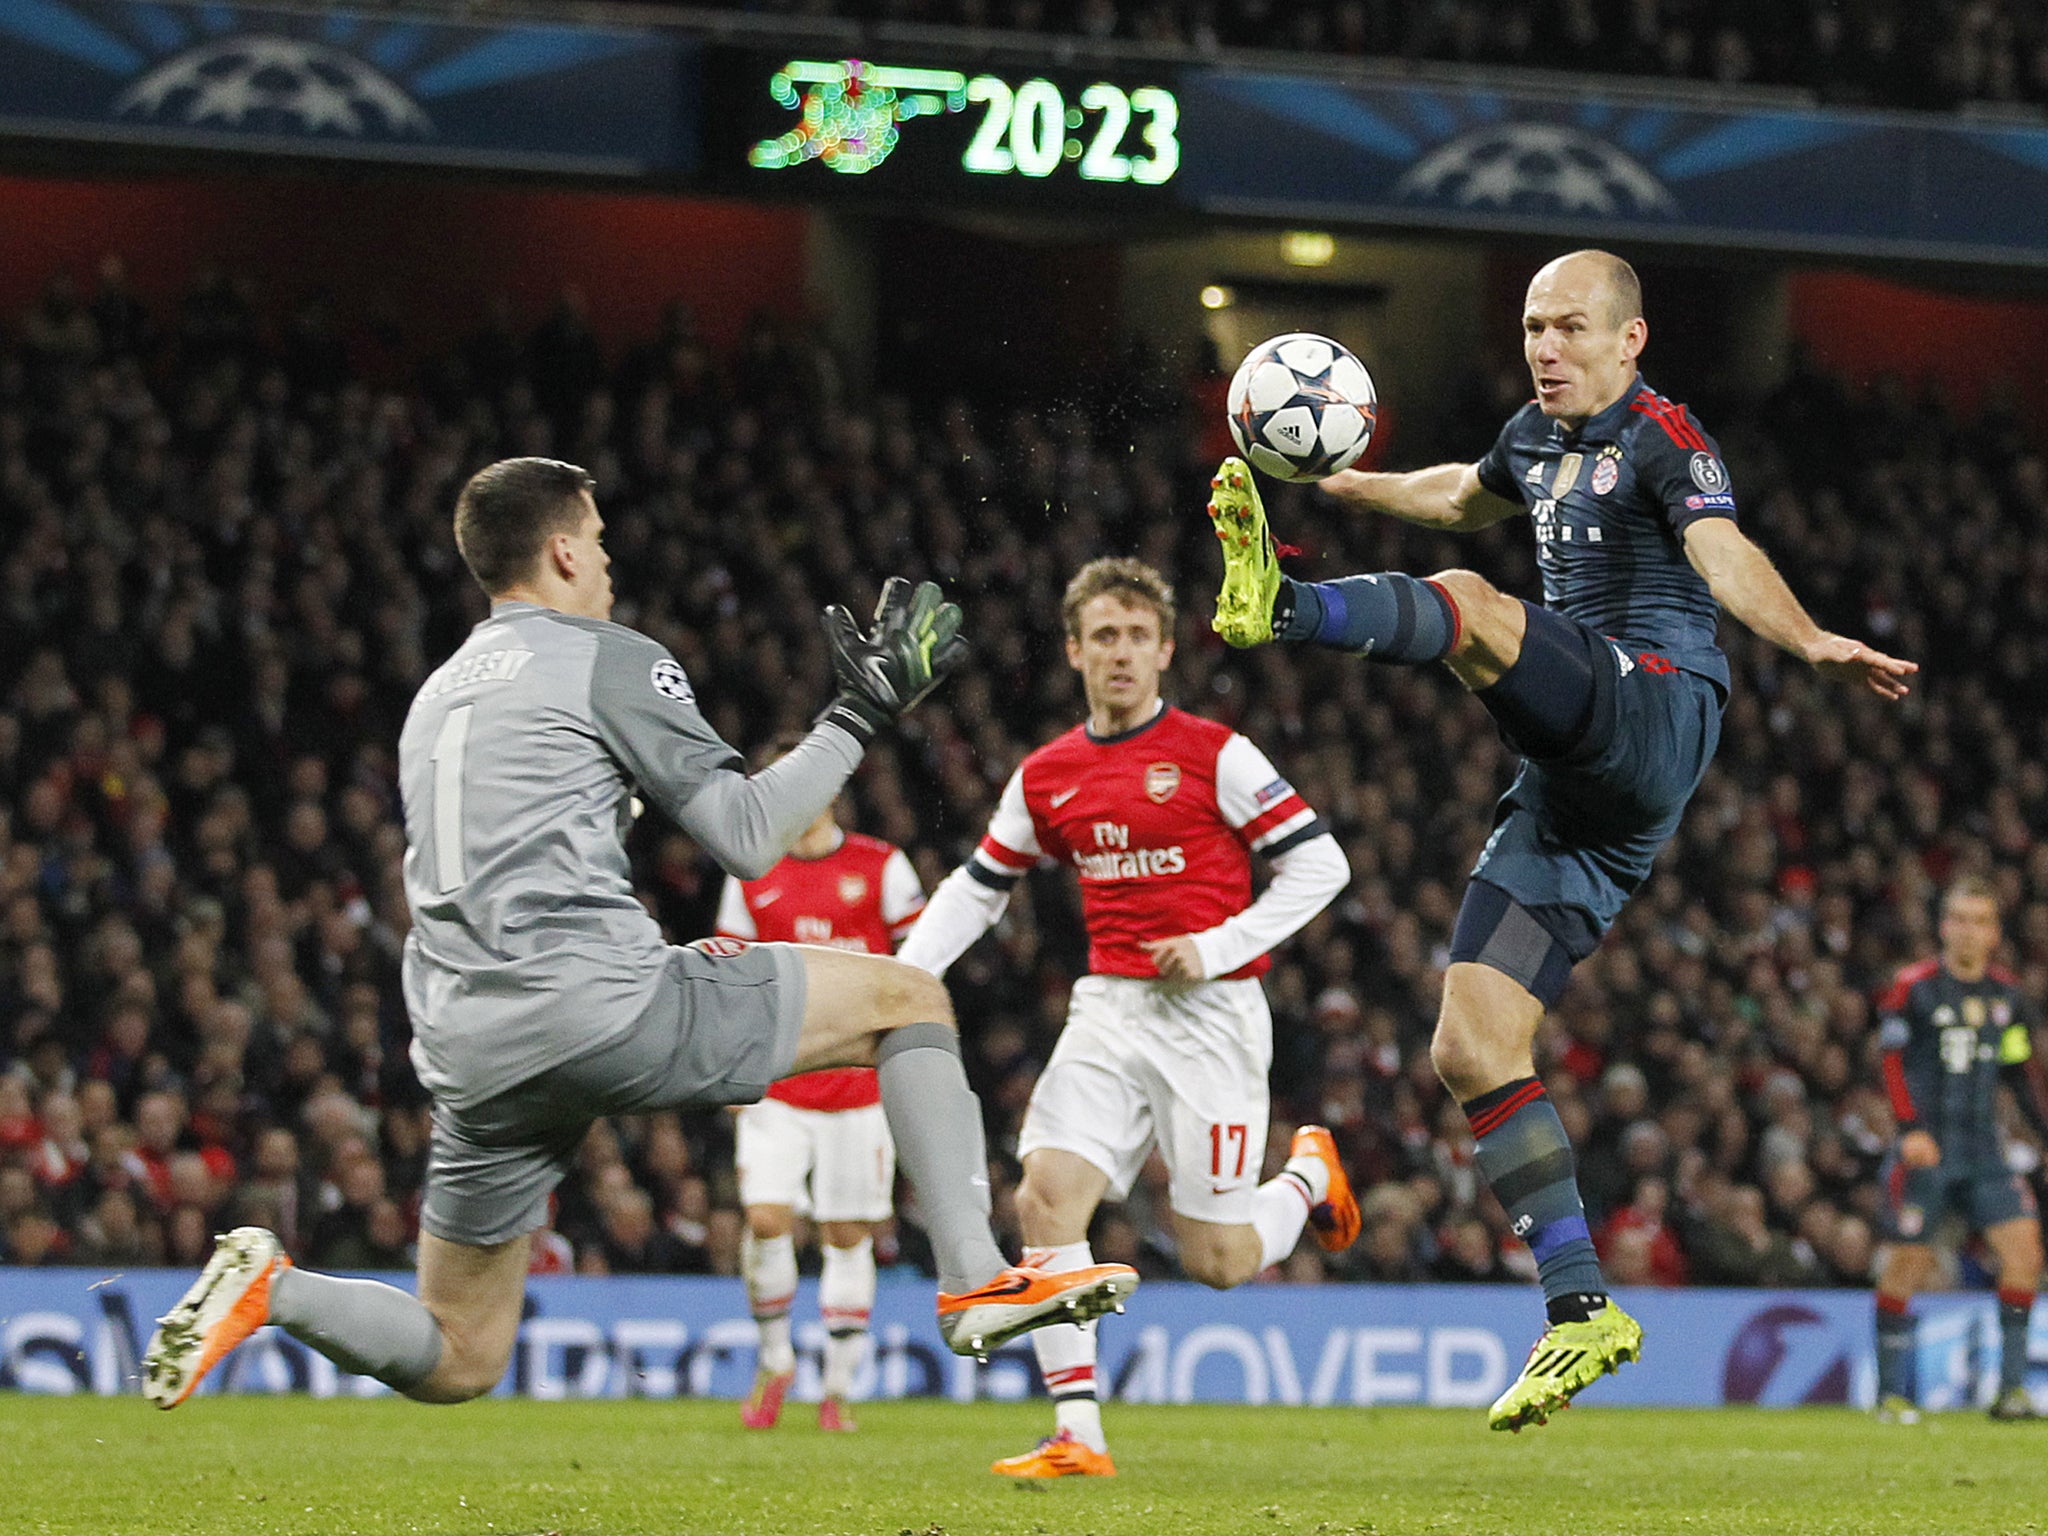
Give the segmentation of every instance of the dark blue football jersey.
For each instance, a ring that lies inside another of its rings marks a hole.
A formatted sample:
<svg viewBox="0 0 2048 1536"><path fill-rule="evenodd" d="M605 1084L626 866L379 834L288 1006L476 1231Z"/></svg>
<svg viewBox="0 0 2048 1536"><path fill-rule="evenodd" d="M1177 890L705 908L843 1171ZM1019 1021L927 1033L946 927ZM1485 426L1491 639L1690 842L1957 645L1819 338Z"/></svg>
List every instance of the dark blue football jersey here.
<svg viewBox="0 0 2048 1536"><path fill-rule="evenodd" d="M2002 1170L2005 1165L1995 1108L1995 1091L2002 1079L2014 1090L2020 1109L2039 1125L2040 1114L2022 1066L2031 1059L2034 1011L2011 974L1994 966L1976 982L1961 982L1935 958L1901 970L1880 1001L1880 1039L1886 1083L1898 1121L1928 1130L1941 1149L1943 1173L1961 1177L1980 1169Z"/></svg>
<svg viewBox="0 0 2048 1536"><path fill-rule="evenodd" d="M1483 486L1496 495L1526 505L1534 525L1546 605L1620 643L1633 658L1650 652L1729 691L1730 671L1716 640L1719 605L1683 550L1682 531L1701 517L1736 517L1736 499L1717 445L1691 420L1683 406L1661 397L1640 379L1622 398L1573 431L1543 413L1533 400L1510 419L1477 469Z"/></svg>

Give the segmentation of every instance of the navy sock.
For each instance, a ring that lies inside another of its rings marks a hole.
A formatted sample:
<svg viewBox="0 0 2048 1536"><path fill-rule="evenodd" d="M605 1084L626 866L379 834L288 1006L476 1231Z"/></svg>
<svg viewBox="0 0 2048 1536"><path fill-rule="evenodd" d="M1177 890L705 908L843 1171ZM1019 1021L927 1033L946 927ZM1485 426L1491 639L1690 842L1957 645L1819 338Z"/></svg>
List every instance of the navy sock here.
<svg viewBox="0 0 2048 1536"><path fill-rule="evenodd" d="M1912 1398L1912 1369L1915 1340L1915 1321L1904 1303L1880 1295L1877 1300L1876 1329L1878 1382L1877 1389L1880 1398L1891 1397Z"/></svg>
<svg viewBox="0 0 2048 1536"><path fill-rule="evenodd" d="M1581 1321L1606 1303L1607 1294L1576 1183L1575 1162L1563 1125L1537 1077L1515 1080L1463 1104L1477 1142L1477 1161L1496 1197L1509 1213L1515 1233L1536 1257L1551 1323Z"/></svg>
<svg viewBox="0 0 2048 1536"><path fill-rule="evenodd" d="M1451 601L1435 584L1400 573L1385 572L1322 583L1302 583L1285 577L1275 601L1274 628L1276 639L1339 649L1393 664L1423 664L1444 659L1458 638L1458 619Z"/></svg>
<svg viewBox="0 0 2048 1536"><path fill-rule="evenodd" d="M2024 1387L2028 1360L2028 1339L2033 1297L2031 1293L2001 1289L1998 1294L2001 1341L2001 1361L2000 1386L2002 1391Z"/></svg>

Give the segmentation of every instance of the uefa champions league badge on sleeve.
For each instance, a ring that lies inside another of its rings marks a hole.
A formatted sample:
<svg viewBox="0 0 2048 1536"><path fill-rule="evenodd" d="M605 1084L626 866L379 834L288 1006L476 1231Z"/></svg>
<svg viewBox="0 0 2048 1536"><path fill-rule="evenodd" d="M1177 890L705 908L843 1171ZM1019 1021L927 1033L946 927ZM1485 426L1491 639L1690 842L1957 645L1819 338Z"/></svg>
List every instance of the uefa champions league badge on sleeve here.
<svg viewBox="0 0 2048 1536"><path fill-rule="evenodd" d="M678 703L694 703L694 691L683 668L674 660L665 657L653 663L650 678L652 685L657 692Z"/></svg>
<svg viewBox="0 0 2048 1536"><path fill-rule="evenodd" d="M1713 454L1705 451L1699 451L1690 456L1689 467L1691 478L1701 491L1709 495L1717 495L1727 492L1729 482L1725 468Z"/></svg>

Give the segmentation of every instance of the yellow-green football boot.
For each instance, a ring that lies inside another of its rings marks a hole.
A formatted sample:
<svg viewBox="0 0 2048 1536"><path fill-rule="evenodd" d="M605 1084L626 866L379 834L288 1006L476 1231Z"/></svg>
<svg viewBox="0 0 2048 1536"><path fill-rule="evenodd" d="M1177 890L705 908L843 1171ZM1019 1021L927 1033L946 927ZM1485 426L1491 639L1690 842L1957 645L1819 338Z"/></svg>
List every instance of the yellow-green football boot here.
<svg viewBox="0 0 2048 1536"><path fill-rule="evenodd" d="M1233 647L1248 648L1273 640L1273 608L1282 578L1276 548L1250 468L1240 457L1226 457L1212 481L1213 492L1207 510L1224 552L1225 572L1212 623L1212 629Z"/></svg>
<svg viewBox="0 0 2048 1536"><path fill-rule="evenodd" d="M1636 1321L1611 1300L1589 1319L1550 1325L1532 1349L1518 1379L1494 1403L1489 1412L1489 1428L1517 1432L1528 1424L1543 1424L1579 1392L1626 1363L1641 1358L1642 1329Z"/></svg>

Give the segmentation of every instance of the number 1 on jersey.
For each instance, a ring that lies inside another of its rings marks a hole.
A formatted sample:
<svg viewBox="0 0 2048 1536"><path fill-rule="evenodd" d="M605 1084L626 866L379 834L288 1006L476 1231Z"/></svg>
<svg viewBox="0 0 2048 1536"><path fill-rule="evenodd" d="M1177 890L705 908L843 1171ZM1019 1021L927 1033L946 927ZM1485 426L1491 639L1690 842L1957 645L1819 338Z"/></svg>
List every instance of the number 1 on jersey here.
<svg viewBox="0 0 2048 1536"><path fill-rule="evenodd" d="M429 758L434 765L434 833L437 888L442 893L452 892L465 882L462 810L466 748L474 704L466 704L451 710L445 719Z"/></svg>
<svg viewBox="0 0 2048 1536"><path fill-rule="evenodd" d="M1212 1178L1220 1180L1226 1177L1241 1178L1244 1174L1247 1155L1248 1128L1245 1124L1213 1124L1209 1127L1212 1146ZM1233 1142L1235 1146L1234 1169L1225 1174L1226 1144Z"/></svg>

